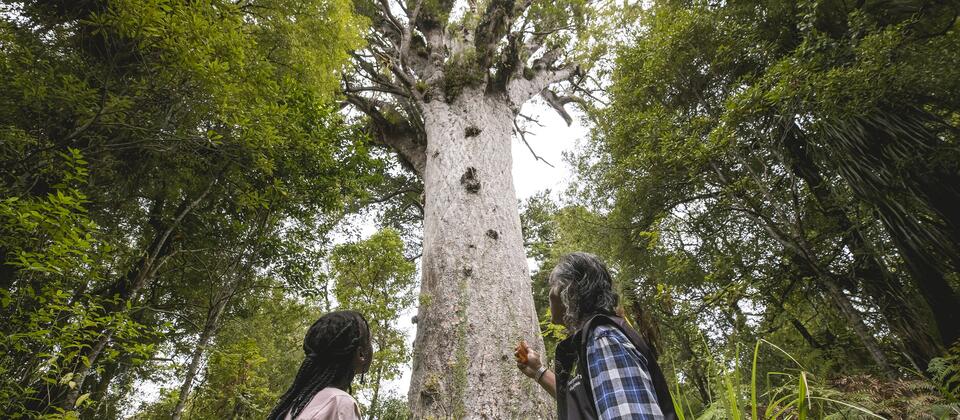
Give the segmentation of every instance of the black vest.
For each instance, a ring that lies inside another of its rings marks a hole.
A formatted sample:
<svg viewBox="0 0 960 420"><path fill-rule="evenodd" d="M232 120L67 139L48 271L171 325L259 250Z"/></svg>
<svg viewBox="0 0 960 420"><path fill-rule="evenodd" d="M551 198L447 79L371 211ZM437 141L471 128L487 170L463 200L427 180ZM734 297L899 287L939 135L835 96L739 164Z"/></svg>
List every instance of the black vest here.
<svg viewBox="0 0 960 420"><path fill-rule="evenodd" d="M598 415L589 378L586 356L586 349L591 332L599 325L606 324L618 327L647 361L647 369L651 377L658 405L667 420L677 419L676 413L666 380L656 360L654 353L643 338L620 317L598 314L589 319L577 333L560 342L556 349L557 405L559 420L598 419Z"/></svg>

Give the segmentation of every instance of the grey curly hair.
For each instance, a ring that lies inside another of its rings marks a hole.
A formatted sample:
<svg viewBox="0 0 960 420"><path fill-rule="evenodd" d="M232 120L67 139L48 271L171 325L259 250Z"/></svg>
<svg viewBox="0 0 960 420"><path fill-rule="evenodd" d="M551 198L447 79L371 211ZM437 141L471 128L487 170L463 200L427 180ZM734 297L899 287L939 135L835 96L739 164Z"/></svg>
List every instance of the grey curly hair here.
<svg viewBox="0 0 960 420"><path fill-rule="evenodd" d="M574 330L579 328L589 317L595 314L601 314L614 315L619 301L619 297L613 288L611 276L605 264L595 255L583 252L575 252L562 257L550 275L550 287L558 290L561 300L566 308L566 313L563 320L567 328Z"/></svg>

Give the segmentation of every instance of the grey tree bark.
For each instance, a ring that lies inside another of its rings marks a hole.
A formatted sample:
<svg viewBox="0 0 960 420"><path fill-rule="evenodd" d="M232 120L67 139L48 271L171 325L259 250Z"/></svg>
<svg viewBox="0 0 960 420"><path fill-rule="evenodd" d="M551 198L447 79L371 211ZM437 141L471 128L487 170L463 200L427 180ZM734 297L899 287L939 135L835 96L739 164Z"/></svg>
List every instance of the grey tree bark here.
<svg viewBox="0 0 960 420"><path fill-rule="evenodd" d="M420 305L409 401L415 418L531 418L552 416L552 405L534 382L526 378L517 370L512 354L512 347L522 339L542 354L543 348L521 233L518 206L512 178L511 144L514 113L505 97L485 96L482 91L465 91L451 104L436 101L424 105L424 120L427 139L426 164L423 176L425 191L424 246Z"/></svg>

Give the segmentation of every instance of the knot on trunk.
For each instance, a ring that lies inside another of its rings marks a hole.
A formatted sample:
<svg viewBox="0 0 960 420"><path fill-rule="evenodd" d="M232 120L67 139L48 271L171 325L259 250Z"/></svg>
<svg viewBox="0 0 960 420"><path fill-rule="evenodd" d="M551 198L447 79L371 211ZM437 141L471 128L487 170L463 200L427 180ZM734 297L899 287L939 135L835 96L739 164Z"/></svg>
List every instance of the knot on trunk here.
<svg viewBox="0 0 960 420"><path fill-rule="evenodd" d="M487 236L494 240L497 240L499 236L498 232L495 230L491 229L486 232L486 236Z"/></svg>
<svg viewBox="0 0 960 420"><path fill-rule="evenodd" d="M473 167L468 167L465 173L461 176L460 181L461 185L466 189L468 193L472 193L476 194L480 190L481 184L477 176L477 170Z"/></svg>
<svg viewBox="0 0 960 420"><path fill-rule="evenodd" d="M482 131L481 129L475 126L467 126L465 130L465 137L468 138L478 136Z"/></svg>
<svg viewBox="0 0 960 420"><path fill-rule="evenodd" d="M465 277L471 277L473 273L473 272L472 268L468 267L466 267L463 269L463 273Z"/></svg>

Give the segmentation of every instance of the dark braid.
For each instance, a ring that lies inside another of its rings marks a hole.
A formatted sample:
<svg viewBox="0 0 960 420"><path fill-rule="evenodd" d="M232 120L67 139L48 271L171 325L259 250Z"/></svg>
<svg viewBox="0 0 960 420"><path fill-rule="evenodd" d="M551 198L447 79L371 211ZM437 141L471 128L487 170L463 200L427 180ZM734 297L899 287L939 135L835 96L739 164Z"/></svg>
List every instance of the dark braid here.
<svg viewBox="0 0 960 420"><path fill-rule="evenodd" d="M302 362L293 384L281 397L277 405L268 416L268 420L284 420L288 412L294 420L318 392L335 383L351 382L356 369L353 363L353 355L369 341L369 328L363 316L354 311L339 311L329 313L323 316L312 325L305 336L303 347L306 356Z"/></svg>

